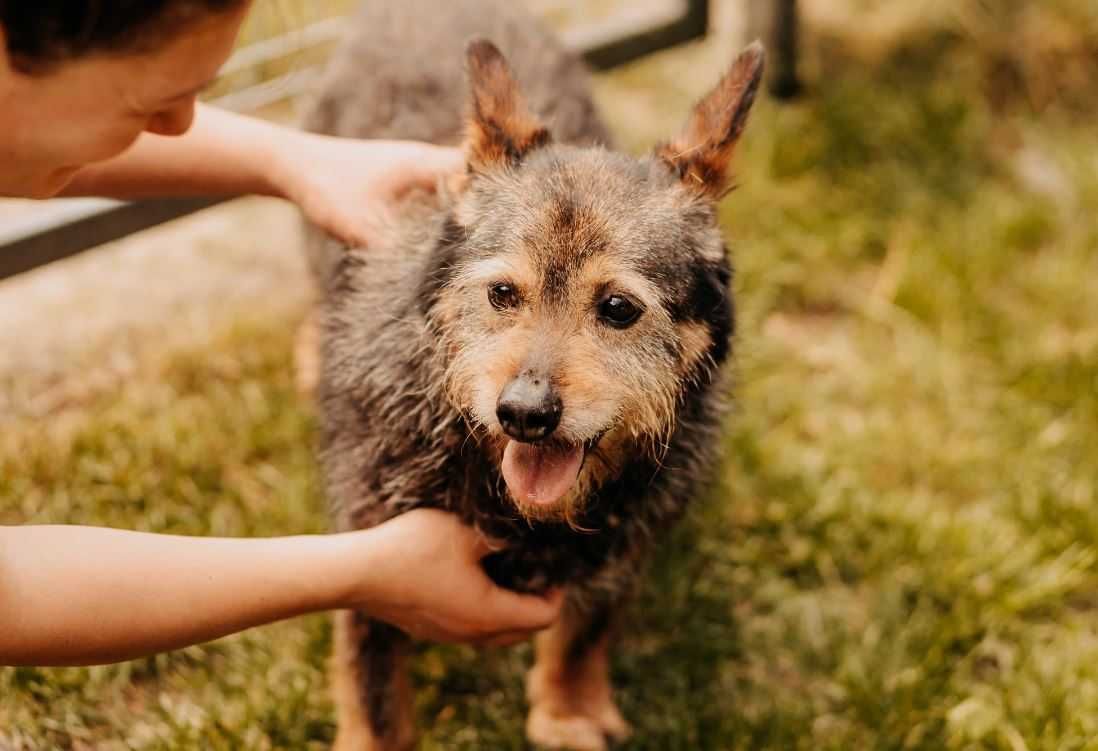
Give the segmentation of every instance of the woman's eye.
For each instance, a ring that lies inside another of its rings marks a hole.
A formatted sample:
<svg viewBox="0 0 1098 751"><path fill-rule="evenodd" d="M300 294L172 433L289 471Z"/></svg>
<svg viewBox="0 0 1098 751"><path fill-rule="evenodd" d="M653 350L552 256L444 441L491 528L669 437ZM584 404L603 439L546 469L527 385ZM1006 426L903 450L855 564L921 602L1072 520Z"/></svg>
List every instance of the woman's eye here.
<svg viewBox="0 0 1098 751"><path fill-rule="evenodd" d="M508 308L512 308L518 305L519 301L517 292L512 285L505 283L493 283L488 290L488 298L491 305L498 310L503 310Z"/></svg>
<svg viewBox="0 0 1098 751"><path fill-rule="evenodd" d="M626 297L619 295L610 295L600 302L598 308L598 313L600 320L617 328L626 328L633 324L639 317L643 310Z"/></svg>

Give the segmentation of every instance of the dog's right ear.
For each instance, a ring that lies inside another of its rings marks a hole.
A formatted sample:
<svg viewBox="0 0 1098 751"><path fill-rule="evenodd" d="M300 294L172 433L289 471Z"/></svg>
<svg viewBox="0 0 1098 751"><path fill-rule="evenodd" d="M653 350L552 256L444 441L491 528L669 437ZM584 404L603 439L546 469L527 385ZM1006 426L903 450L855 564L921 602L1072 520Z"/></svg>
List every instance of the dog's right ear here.
<svg viewBox="0 0 1098 751"><path fill-rule="evenodd" d="M484 39L478 39L469 43L466 50L467 71L472 91L472 113L468 124L465 148L468 165L473 173L518 163L528 152L549 142L549 132L529 111L503 56L496 46Z"/></svg>
<svg viewBox="0 0 1098 751"><path fill-rule="evenodd" d="M763 72L765 54L762 44L756 41L742 52L716 86L697 103L682 133L670 142L656 146L656 156L675 172L689 189L711 200L718 200L727 192L729 179L729 165L734 148L746 124L748 114L757 93Z"/></svg>

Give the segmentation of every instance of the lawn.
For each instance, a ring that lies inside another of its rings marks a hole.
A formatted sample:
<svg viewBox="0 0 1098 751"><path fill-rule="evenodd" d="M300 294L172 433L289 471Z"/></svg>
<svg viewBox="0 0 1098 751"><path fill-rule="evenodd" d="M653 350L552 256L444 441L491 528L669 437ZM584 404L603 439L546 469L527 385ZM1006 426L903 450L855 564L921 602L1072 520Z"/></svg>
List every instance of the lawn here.
<svg viewBox="0 0 1098 751"><path fill-rule="evenodd" d="M1085 0L935 4L916 12L851 0L857 15L811 18L805 40L808 93L794 104L759 103L738 156L739 185L721 213L734 251L740 307L736 409L727 430L725 464L715 486L665 542L632 613L613 669L624 712L638 730L628 749L1005 749L1009 751L1098 748L1098 133L1098 10ZM324 531L326 524L312 454L312 411L295 394L290 368L294 318L257 316L228 325L208 349L179 352L142 370L121 388L36 421L8 422L0 434L0 523L83 523L198 535L264 535ZM324 673L331 632L326 618L314 615L147 660L87 669L0 669L0 749L324 749L335 733ZM523 749L521 679L531 651L427 647L414 664L425 749ZM731 42L717 40L664 54L597 79L598 97L625 145L636 150L667 134L730 56Z"/></svg>

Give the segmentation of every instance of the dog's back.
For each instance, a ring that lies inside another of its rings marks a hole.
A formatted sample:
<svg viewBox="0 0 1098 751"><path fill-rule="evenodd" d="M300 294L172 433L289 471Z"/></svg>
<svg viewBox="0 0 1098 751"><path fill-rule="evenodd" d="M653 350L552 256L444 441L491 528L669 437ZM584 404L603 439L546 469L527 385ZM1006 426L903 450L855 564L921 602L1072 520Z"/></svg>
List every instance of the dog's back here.
<svg viewBox="0 0 1098 751"><path fill-rule="evenodd" d="M578 56L565 50L557 38L517 2L506 0L402 0L364 3L354 18L347 37L329 64L302 124L306 130L343 137L416 140L454 147L461 142L468 112L468 84L461 63L466 42L475 36L491 39L505 54L523 88L529 107L550 129L557 142L585 145L610 143L609 133L599 118L590 95L586 70ZM340 249L315 232L310 237L308 255L321 280L328 278Z"/></svg>
<svg viewBox="0 0 1098 751"><path fill-rule="evenodd" d="M506 56L534 113L547 123L559 141L580 143L605 140L606 132L596 116L590 98L585 69L576 55L566 52L558 40L517 3L506 0L400 0L396 2L367 2L359 11L350 36L333 59L319 87L321 93L304 122L307 129L328 134L365 138L400 138L455 145L460 141L468 103L468 86L461 64L467 40L476 37L490 38Z"/></svg>

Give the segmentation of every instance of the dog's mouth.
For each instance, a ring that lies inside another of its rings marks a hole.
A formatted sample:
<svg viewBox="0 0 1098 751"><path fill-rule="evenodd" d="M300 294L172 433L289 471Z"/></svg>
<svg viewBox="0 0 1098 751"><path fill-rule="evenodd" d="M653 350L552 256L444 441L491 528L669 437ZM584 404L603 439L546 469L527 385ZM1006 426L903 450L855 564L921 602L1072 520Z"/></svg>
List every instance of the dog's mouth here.
<svg viewBox="0 0 1098 751"><path fill-rule="evenodd" d="M534 444L511 440L505 445L501 466L503 477L512 496L517 503L545 507L553 506L565 496L575 483L583 466L586 451L584 445L553 442L545 442Z"/></svg>

